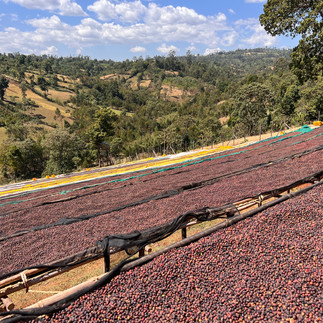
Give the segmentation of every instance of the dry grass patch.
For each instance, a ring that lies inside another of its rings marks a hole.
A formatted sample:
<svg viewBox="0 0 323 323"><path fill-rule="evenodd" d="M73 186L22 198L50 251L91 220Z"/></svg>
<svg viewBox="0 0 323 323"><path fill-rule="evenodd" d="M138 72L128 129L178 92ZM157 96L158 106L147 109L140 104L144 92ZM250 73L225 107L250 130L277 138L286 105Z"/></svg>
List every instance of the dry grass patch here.
<svg viewBox="0 0 323 323"><path fill-rule="evenodd" d="M183 90L182 90L175 86L163 85L162 84L162 88L160 92L161 96L170 101L178 102L182 103L183 101Z"/></svg>
<svg viewBox="0 0 323 323"><path fill-rule="evenodd" d="M140 87L146 87L146 88L150 87L150 86L152 82L151 80L144 80L140 82Z"/></svg>
<svg viewBox="0 0 323 323"><path fill-rule="evenodd" d="M10 79L8 88L6 90L4 98L8 101L21 101L22 99L22 93L20 88L19 87L19 83L15 81L11 80Z"/></svg>
<svg viewBox="0 0 323 323"><path fill-rule="evenodd" d="M115 74L110 74L103 76L100 77L101 80L113 80L121 78L125 78L126 80L130 78L130 75L126 74L119 74L113 73Z"/></svg>
<svg viewBox="0 0 323 323"><path fill-rule="evenodd" d="M52 89L51 88L48 92L48 96L55 100L60 100L62 102L69 100L71 96L73 96L74 93L70 91L59 91Z"/></svg>
<svg viewBox="0 0 323 323"><path fill-rule="evenodd" d="M7 139L8 137L6 133L6 129L4 127L0 127L0 145L2 141Z"/></svg>

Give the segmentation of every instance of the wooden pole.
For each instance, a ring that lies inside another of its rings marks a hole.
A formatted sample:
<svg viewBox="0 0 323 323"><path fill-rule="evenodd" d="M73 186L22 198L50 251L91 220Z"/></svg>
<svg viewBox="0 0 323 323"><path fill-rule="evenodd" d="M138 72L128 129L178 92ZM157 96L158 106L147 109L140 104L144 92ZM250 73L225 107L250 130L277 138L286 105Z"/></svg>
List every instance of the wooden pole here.
<svg viewBox="0 0 323 323"><path fill-rule="evenodd" d="M182 240L183 239L187 238L187 228L185 227L181 229L182 236Z"/></svg>
<svg viewBox="0 0 323 323"><path fill-rule="evenodd" d="M6 296L5 296L1 298L0 299L5 307L7 311L9 311L13 310L15 306L13 302Z"/></svg>
<svg viewBox="0 0 323 323"><path fill-rule="evenodd" d="M143 247L142 249L139 250L139 257L143 257L145 255L145 251Z"/></svg>

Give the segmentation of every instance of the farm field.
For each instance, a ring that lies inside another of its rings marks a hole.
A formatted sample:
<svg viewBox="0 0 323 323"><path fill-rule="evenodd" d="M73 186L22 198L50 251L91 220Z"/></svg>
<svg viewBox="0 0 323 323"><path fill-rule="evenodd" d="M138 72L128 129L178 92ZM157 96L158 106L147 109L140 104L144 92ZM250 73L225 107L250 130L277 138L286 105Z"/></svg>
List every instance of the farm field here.
<svg viewBox="0 0 323 323"><path fill-rule="evenodd" d="M306 128L247 146L197 157L157 166L148 161L149 167L127 169L127 173L122 173L80 182L0 196L0 258L2 278L30 267L36 267L90 248L110 236L140 232L164 226L191 211L212 208L218 208L286 186L306 178L321 178L323 174L323 126L310 131ZM309 294L306 282L304 295L288 288L290 303L283 312L279 305L286 296L284 291L276 295L273 285L265 283L269 273L274 273L273 282L289 264L295 265L293 258L285 259L288 248L282 247L284 252L275 255L276 242L287 233L286 243L290 244L299 230L304 227L304 241L300 241L299 258L307 245L305 241L318 241L317 230L322 209L322 184L306 194L269 209L254 217L180 250L173 251L156 259L149 264L115 278L111 284L83 297L65 311L47 319L60 320L64 315L74 321L80 314L89 322L101 318L100 309L107 315L107 320L151 320L153 314L161 321L166 318L177 321L220 320L225 317L227 321L254 320L298 319L297 315L306 321L318 317L319 313L314 305L312 314L290 298L294 294L301 299L308 297L317 298L317 271L310 278L314 285L314 292ZM169 270L177 274L171 280L170 290L164 288L169 282L163 278ZM317 265L317 248L308 250L313 256L308 263ZM174 268L181 258L185 268L189 268L192 256L192 274L182 267ZM189 305L187 300L192 291L197 295L196 302ZM156 305L153 313L144 306L148 301ZM218 294L209 301L205 300L211 289ZM307 262L302 258L300 269L305 271L309 268ZM130 302L125 308L119 304L122 297ZM140 290L139 296L132 296L133 302L126 296ZM151 282L154 275L159 275L155 285ZM267 314L263 310L269 306L274 309ZM209 271L204 274L198 270L199 266ZM285 277L276 284L286 285ZM312 224L305 224L304 218L308 212L308 221ZM211 306L217 309L212 313L206 309ZM98 303L94 304L95 295L100 295ZM291 277L286 279L293 287L292 272ZM271 295L258 301L259 295ZM165 263L165 272L158 273ZM137 304L144 311L135 311ZM287 227L291 227L291 234L285 232ZM242 293L245 297L239 302L239 297ZM295 274L302 285L304 281ZM194 277L187 282L184 277ZM123 284L128 287L121 292ZM177 301L176 293L182 296ZM156 290L157 300L152 294ZM147 285L152 283L151 292ZM268 232L275 232L273 238ZM175 307L174 312L166 310ZM265 239L273 239L271 244ZM311 299L308 305L315 304ZM278 216L284 213L290 216ZM282 269L277 265L283 263Z"/></svg>

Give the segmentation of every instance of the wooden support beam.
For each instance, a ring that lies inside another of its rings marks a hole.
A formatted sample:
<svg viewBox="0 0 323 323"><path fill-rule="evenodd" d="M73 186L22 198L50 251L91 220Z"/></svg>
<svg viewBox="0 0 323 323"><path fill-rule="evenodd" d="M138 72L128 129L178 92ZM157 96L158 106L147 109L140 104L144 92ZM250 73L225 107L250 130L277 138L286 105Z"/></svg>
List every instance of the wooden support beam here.
<svg viewBox="0 0 323 323"><path fill-rule="evenodd" d="M141 257L145 256L145 252L144 248L143 248L139 250L139 257Z"/></svg>
<svg viewBox="0 0 323 323"><path fill-rule="evenodd" d="M183 239L187 238L187 227L185 227L181 229L182 236L182 240Z"/></svg>
<svg viewBox="0 0 323 323"><path fill-rule="evenodd" d="M41 282L47 280L63 273L71 270L80 266L82 266L88 263L101 258L101 256L100 256L93 259L91 259L81 263L74 266L66 267L61 267L56 269L52 269L49 271L41 272L40 270L38 271L39 275L28 278L28 286L32 286ZM19 276L19 280L15 280L12 284L0 288L0 296L1 298L5 296L15 292L26 288L26 284L22 281L21 276L20 274Z"/></svg>

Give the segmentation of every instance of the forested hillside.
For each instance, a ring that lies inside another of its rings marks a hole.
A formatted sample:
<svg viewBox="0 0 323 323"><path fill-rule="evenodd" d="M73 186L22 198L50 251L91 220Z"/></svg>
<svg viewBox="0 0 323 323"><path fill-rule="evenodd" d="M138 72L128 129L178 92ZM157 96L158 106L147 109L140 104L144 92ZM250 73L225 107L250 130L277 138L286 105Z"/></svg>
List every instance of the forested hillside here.
<svg viewBox="0 0 323 323"><path fill-rule="evenodd" d="M290 50L254 49L219 53L207 56L196 56L187 51L186 56L178 57L171 51L167 57L139 58L118 62L107 60L93 60L88 57L58 57L15 54L0 54L0 134L1 138L0 161L2 181L35 177L44 174L55 174L72 171L80 167L113 163L117 158L134 157L143 152L153 155L177 152L207 145L272 129L277 131L286 127L316 120L323 111L323 80L309 81L301 85L289 68Z"/></svg>

